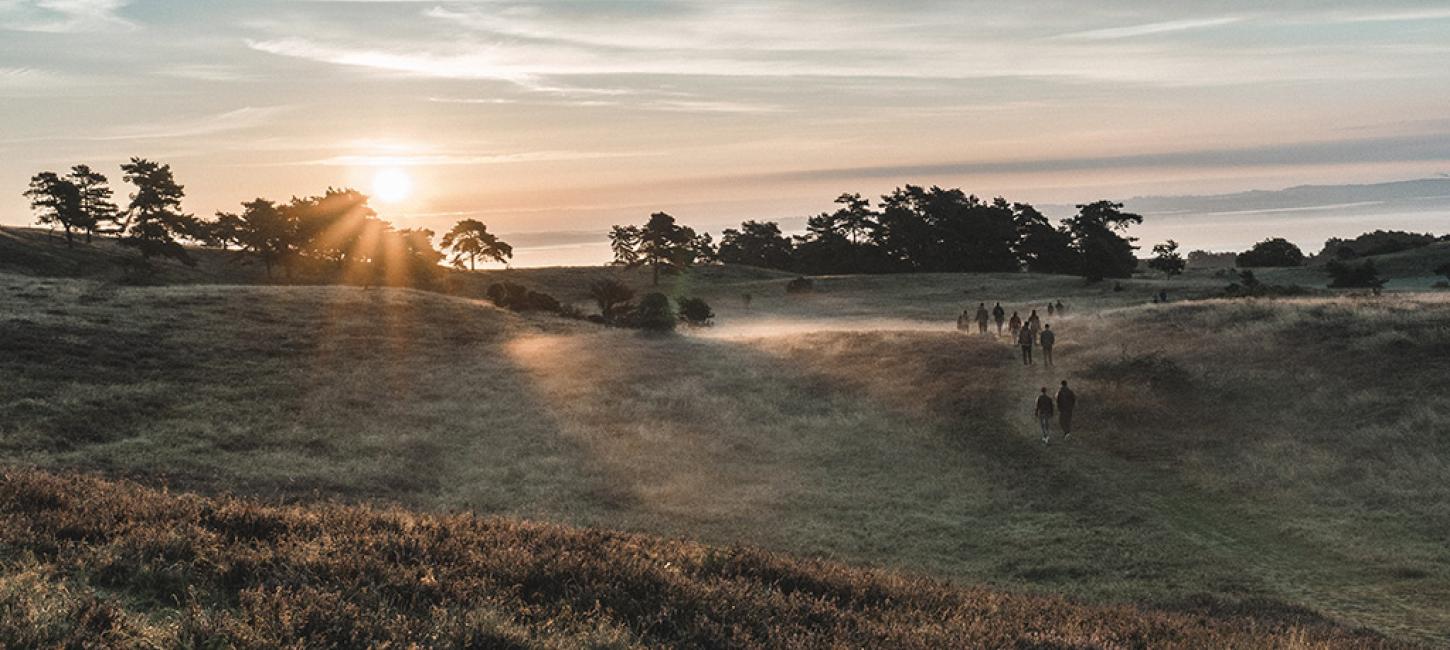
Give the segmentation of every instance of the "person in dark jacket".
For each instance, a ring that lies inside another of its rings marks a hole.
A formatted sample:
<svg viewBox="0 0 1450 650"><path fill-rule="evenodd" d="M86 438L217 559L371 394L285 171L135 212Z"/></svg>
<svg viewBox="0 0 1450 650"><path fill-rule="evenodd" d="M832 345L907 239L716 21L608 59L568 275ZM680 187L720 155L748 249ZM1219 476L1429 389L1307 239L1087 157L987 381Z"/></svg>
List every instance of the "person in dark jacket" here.
<svg viewBox="0 0 1450 650"><path fill-rule="evenodd" d="M975 315L979 333L984 335L988 333L988 324L990 315L984 304L986 303L979 303L979 307Z"/></svg>
<svg viewBox="0 0 1450 650"><path fill-rule="evenodd" d="M1053 366L1053 358L1052 353L1055 342L1055 334L1050 328L1050 324L1044 324L1044 328L1042 332L1039 336L1039 343L1042 349L1042 354L1045 366Z"/></svg>
<svg viewBox="0 0 1450 650"><path fill-rule="evenodd" d="M969 313L967 309L964 309L959 316L956 322L957 329L964 332L968 330L969 326Z"/></svg>
<svg viewBox="0 0 1450 650"><path fill-rule="evenodd" d="M1055 308L1053 303L1049 302L1046 308L1048 316L1051 317L1055 315Z"/></svg>
<svg viewBox="0 0 1450 650"><path fill-rule="evenodd" d="M1018 344L1021 346L1024 365L1033 365L1033 348L1036 341L1036 336L1032 329L1024 326L1020 331L1018 337Z"/></svg>
<svg viewBox="0 0 1450 650"><path fill-rule="evenodd" d="M1011 319L1009 322L1009 330L1010 336L1014 341L1018 339L1019 333L1022 328L1023 322L1017 312L1013 312Z"/></svg>
<svg viewBox="0 0 1450 650"><path fill-rule="evenodd" d="M1024 325L1027 328L1032 330L1034 336L1041 331L1041 320L1034 308L1030 314Z"/></svg>
<svg viewBox="0 0 1450 650"><path fill-rule="evenodd" d="M1061 316L1065 314L1066 310L1064 303L1060 299L1056 303L1057 316Z"/></svg>
<svg viewBox="0 0 1450 650"><path fill-rule="evenodd" d="M998 337L1002 335L1003 327L1006 318L1005 311L999 301L994 307L992 311L993 318L996 324Z"/></svg>
<svg viewBox="0 0 1450 650"><path fill-rule="evenodd" d="M1060 426L1063 432L1063 439L1070 438L1072 427L1072 419L1076 401L1076 394L1068 387L1068 382L1063 380L1056 396L1056 405L1058 410Z"/></svg>
<svg viewBox="0 0 1450 650"><path fill-rule="evenodd" d="M1048 388L1042 387L1041 392L1036 402L1034 413L1038 420L1040 426L1043 444L1049 444L1050 440L1049 436L1054 412L1054 401L1047 393Z"/></svg>

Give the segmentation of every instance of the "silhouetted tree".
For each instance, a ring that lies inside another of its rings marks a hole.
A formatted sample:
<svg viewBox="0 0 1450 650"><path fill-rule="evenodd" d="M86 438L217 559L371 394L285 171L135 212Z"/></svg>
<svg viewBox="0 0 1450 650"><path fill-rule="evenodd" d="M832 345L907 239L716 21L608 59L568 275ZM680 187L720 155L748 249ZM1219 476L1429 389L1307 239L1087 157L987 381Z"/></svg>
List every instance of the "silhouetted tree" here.
<svg viewBox="0 0 1450 650"><path fill-rule="evenodd" d="M1169 277L1181 274L1186 266L1186 262L1178 252L1179 244L1175 241L1170 239L1153 247L1154 258L1148 262L1149 268L1163 273Z"/></svg>
<svg viewBox="0 0 1450 650"><path fill-rule="evenodd" d="M657 286L661 272L675 272L687 268L694 263L699 251L696 233L690 228L677 225L675 218L665 213L654 213L643 227L627 227L615 226L611 233L611 245L615 252L615 263L631 268L647 265L652 269L653 284Z"/></svg>
<svg viewBox="0 0 1450 650"><path fill-rule="evenodd" d="M1137 265L1134 242L1136 238L1121 235L1129 226L1142 223L1143 219L1140 215L1122 212L1123 204L1104 200L1077 206L1079 213L1064 222L1074 241L1074 246L1081 256L1080 274L1090 281L1097 281L1107 278L1129 278Z"/></svg>
<svg viewBox="0 0 1450 650"><path fill-rule="evenodd" d="M707 302L699 298L684 298L679 301L678 310L679 319L686 324L695 327L703 327L711 325L715 315Z"/></svg>
<svg viewBox="0 0 1450 650"><path fill-rule="evenodd" d="M458 222L439 242L443 249L453 251L454 255L452 262L455 267L463 268L463 260L467 258L469 270L476 270L476 261L480 256L486 261L491 259L505 264L512 256L512 247L487 231L486 225L474 219L467 219Z"/></svg>
<svg viewBox="0 0 1450 650"><path fill-rule="evenodd" d="M168 257L194 267L195 261L181 244L179 240L201 232L200 224L193 216L180 211L181 200L184 196L184 188L176 182L169 166L140 158L132 158L130 162L121 166L125 181L135 186L126 214L126 227L122 243L137 249L146 264L154 257Z"/></svg>
<svg viewBox="0 0 1450 650"><path fill-rule="evenodd" d="M31 200L31 207L36 213L37 223L54 227L58 226L63 230L67 246L73 246L75 230L87 230L91 227L82 206L82 198L79 188L69 180L61 178L55 172L43 172L32 177L29 188L23 195Z"/></svg>
<svg viewBox="0 0 1450 650"><path fill-rule="evenodd" d="M1302 266L1305 262L1305 257L1300 248L1296 245L1282 238L1270 238L1256 244L1248 251L1240 254L1237 258L1237 266L1246 268L1269 267L1289 267Z"/></svg>
<svg viewBox="0 0 1450 650"><path fill-rule="evenodd" d="M369 197L355 190L330 188L321 196L292 199L283 209L297 224L298 243L304 253L319 260L330 261L339 268L373 259L380 251L384 236L389 227L369 205Z"/></svg>
<svg viewBox="0 0 1450 650"><path fill-rule="evenodd" d="M274 266L281 264L291 278L291 260L298 248L297 235L297 224L274 202L259 198L241 205L243 209L240 214L218 212L212 225L213 237L225 246L235 246L244 252L255 256L263 262L269 278L273 277Z"/></svg>
<svg viewBox="0 0 1450 650"><path fill-rule="evenodd" d="M718 249L713 241L713 237L708 233L701 233L691 239L689 246L693 258L691 263L696 264L713 264L719 262L719 256Z"/></svg>
<svg viewBox="0 0 1450 650"><path fill-rule="evenodd" d="M1017 233L1017 241L1014 250L1019 261L1030 271L1042 273L1074 274L1078 272L1081 260L1078 252L1074 249L1072 235L1063 229L1053 227L1046 216L1029 204L1015 203L1012 207Z"/></svg>
<svg viewBox="0 0 1450 650"><path fill-rule="evenodd" d="M1332 260L1325 266L1332 279L1328 286L1332 288L1369 288L1377 290L1384 286L1384 281L1379 275L1373 260L1366 260L1359 264L1351 264L1337 260Z"/></svg>
<svg viewBox="0 0 1450 650"><path fill-rule="evenodd" d="M603 319L608 323L616 323L622 315L627 314L635 293L630 287L614 279L603 279L591 283L588 288L589 294L599 308Z"/></svg>
<svg viewBox="0 0 1450 650"><path fill-rule="evenodd" d="M719 249L719 259L728 264L741 264L774 269L786 269L791 267L794 250L790 239L782 234L777 223L771 222L745 221L739 230L727 229L723 231Z"/></svg>
<svg viewBox="0 0 1450 650"><path fill-rule="evenodd" d="M122 227L118 209L113 200L113 193L106 176L93 170L88 165L75 165L65 179L75 185L80 197L80 210L83 215L83 221L88 243L96 232L119 233Z"/></svg>

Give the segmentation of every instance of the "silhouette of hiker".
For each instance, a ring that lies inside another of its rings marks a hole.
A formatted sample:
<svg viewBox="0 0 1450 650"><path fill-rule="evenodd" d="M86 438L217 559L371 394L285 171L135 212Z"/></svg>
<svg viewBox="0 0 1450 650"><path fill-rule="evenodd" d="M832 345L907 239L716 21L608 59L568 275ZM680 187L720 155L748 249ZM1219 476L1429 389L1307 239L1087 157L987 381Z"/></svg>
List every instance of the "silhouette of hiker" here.
<svg viewBox="0 0 1450 650"><path fill-rule="evenodd" d="M1023 327L1018 336L1018 344L1021 346L1024 365L1033 365L1033 360L1032 352L1034 344L1036 340L1036 335L1030 327Z"/></svg>
<svg viewBox="0 0 1450 650"><path fill-rule="evenodd" d="M1032 330L1034 335L1041 331L1041 320L1034 308L1031 312L1025 324L1026 328Z"/></svg>
<svg viewBox="0 0 1450 650"><path fill-rule="evenodd" d="M1047 305L1047 313L1049 317L1054 316L1055 314L1055 308L1053 304L1049 302Z"/></svg>
<svg viewBox="0 0 1450 650"><path fill-rule="evenodd" d="M742 298L743 304L745 309L750 309L753 298L752 294L748 293L743 293Z"/></svg>
<svg viewBox="0 0 1450 650"><path fill-rule="evenodd" d="M985 303L979 303L979 307L975 315L978 326L979 333L984 335L988 333L989 313L985 306Z"/></svg>
<svg viewBox="0 0 1450 650"><path fill-rule="evenodd" d="M1057 314L1060 316L1065 314L1066 310L1064 303L1059 299L1056 304Z"/></svg>
<svg viewBox="0 0 1450 650"><path fill-rule="evenodd" d="M1165 288L1165 290L1160 290L1158 295L1159 299L1159 302L1164 303L1169 303L1168 297L1168 293Z"/></svg>
<svg viewBox="0 0 1450 650"><path fill-rule="evenodd" d="M1014 340L1018 338L1020 330L1022 329L1022 320L1016 311L1014 311L1009 324L1010 337Z"/></svg>
<svg viewBox="0 0 1450 650"><path fill-rule="evenodd" d="M1039 342L1041 346L1045 366L1053 366L1053 358L1052 353L1055 342L1055 334L1050 328L1050 324L1045 324L1042 332L1039 337Z"/></svg>
<svg viewBox="0 0 1450 650"><path fill-rule="evenodd" d="M1075 406L1076 396L1074 392L1068 387L1068 383L1064 380L1061 385L1056 397L1056 403L1059 413L1059 420L1064 439L1070 438L1072 425L1072 417Z"/></svg>
<svg viewBox="0 0 1450 650"><path fill-rule="evenodd" d="M957 320L957 329L960 331L966 331L968 328L968 310L964 308Z"/></svg>
<svg viewBox="0 0 1450 650"><path fill-rule="evenodd" d="M1054 413L1054 404L1053 400L1047 393L1047 387L1041 387L1041 393L1037 399L1035 409L1035 414L1039 422L1043 444L1049 444L1050 440L1049 437L1052 420Z"/></svg>
<svg viewBox="0 0 1450 650"><path fill-rule="evenodd" d="M1005 319L1005 310L998 301L992 311L992 315L997 328L997 335L1001 336Z"/></svg>

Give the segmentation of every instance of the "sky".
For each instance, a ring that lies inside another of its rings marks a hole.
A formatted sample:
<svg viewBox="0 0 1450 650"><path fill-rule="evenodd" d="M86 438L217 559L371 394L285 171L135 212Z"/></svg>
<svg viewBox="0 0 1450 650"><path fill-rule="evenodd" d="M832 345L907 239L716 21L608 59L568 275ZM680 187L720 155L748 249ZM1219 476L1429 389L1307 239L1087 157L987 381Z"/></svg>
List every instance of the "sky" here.
<svg viewBox="0 0 1450 650"><path fill-rule="evenodd" d="M0 223L18 225L32 220L23 193L31 174L86 162L120 180L118 165L134 155L170 163L187 190L186 210L206 216L260 196L280 200L345 185L388 197L375 207L398 226L444 229L461 218L478 218L516 245L518 265L605 262L600 238L610 224L639 222L662 210L701 230L715 230L755 218L797 223L846 191L876 196L904 183L961 187L976 194L1053 205L1151 195L1202 194L1435 177L1450 168L1450 4L1435 2L1090 1L642 0L443 1L437 0L0 0ZM1261 239L1274 227L1268 221L1223 229L1185 229L1184 246L1233 247Z"/></svg>

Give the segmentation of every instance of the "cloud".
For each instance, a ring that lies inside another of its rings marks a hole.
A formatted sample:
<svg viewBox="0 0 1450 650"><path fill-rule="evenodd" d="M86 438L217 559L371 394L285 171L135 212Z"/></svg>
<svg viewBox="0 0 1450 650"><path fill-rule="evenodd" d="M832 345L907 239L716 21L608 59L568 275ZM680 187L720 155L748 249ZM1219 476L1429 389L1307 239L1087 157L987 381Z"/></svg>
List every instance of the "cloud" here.
<svg viewBox="0 0 1450 650"><path fill-rule="evenodd" d="M633 152L539 151L529 152L498 153L398 153L341 155L322 159L276 164L283 166L389 167L463 166L514 163L563 161L637 157L655 154Z"/></svg>
<svg viewBox="0 0 1450 650"><path fill-rule="evenodd" d="M0 30L51 33L77 33L133 30L137 26L117 13L129 4L131 0L15 0L0 4Z"/></svg>
<svg viewBox="0 0 1450 650"><path fill-rule="evenodd" d="M1058 38L1065 39L1096 40L1112 40L1202 29L1232 24L1245 19L1237 16L1225 16L1227 17L1178 20L1076 32L1062 35Z"/></svg>

